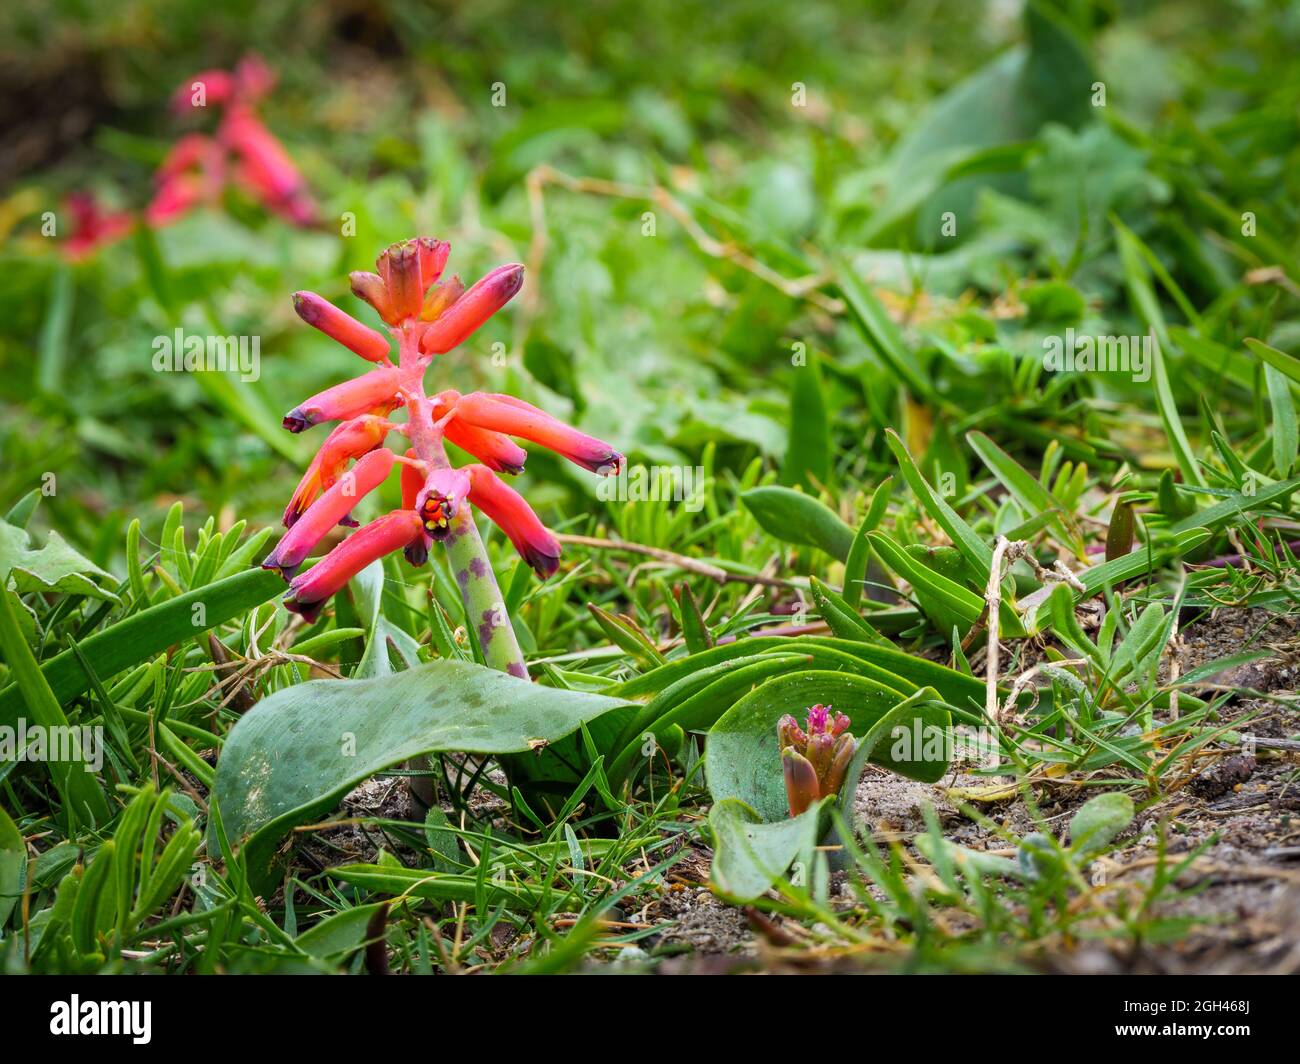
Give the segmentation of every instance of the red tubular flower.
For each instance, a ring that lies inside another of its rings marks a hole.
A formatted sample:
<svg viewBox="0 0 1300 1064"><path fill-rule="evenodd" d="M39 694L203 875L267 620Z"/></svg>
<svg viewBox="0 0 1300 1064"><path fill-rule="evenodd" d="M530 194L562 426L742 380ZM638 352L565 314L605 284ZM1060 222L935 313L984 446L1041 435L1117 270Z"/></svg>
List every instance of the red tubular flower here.
<svg viewBox="0 0 1300 1064"><path fill-rule="evenodd" d="M514 475L522 473L527 456L527 452L504 434L472 425L453 416L446 425L445 436L448 441L465 451L496 472L507 472Z"/></svg>
<svg viewBox="0 0 1300 1064"><path fill-rule="evenodd" d="M238 106L229 110L218 133L219 140L235 153L238 159L237 175L246 190L270 209L296 224L309 225L316 219L316 208L307 190L305 180L278 139L274 136L248 107Z"/></svg>
<svg viewBox="0 0 1300 1064"><path fill-rule="evenodd" d="M364 415L339 424L328 436L299 483L285 511L283 520L286 528L291 528L301 515L322 492L329 489L343 472L350 460L360 457L380 445L393 426L385 417L373 415Z"/></svg>
<svg viewBox="0 0 1300 1064"><path fill-rule="evenodd" d="M471 465L464 468L470 477L469 500L506 534L519 553L541 578L546 579L557 570L561 549L558 540L543 524L521 495L494 475L485 465Z"/></svg>
<svg viewBox="0 0 1300 1064"><path fill-rule="evenodd" d="M400 479L402 495L402 508L415 510L418 496L425 484L425 476L413 465L404 463L401 468ZM413 459L417 457L415 449L410 447L405 453L406 458Z"/></svg>
<svg viewBox="0 0 1300 1064"><path fill-rule="evenodd" d="M363 456L352 470L346 473L314 502L286 534L262 564L262 568L279 570L285 578L293 577L308 554L336 525L349 523L348 516L357 500L376 488L387 478L396 459L392 452L380 447Z"/></svg>
<svg viewBox="0 0 1300 1064"><path fill-rule="evenodd" d="M156 192L145 209L145 219L150 226L159 227L169 223L202 203L214 203L220 198L224 166L221 147L210 138L199 134L190 134L180 139L168 153L155 175Z"/></svg>
<svg viewBox="0 0 1300 1064"><path fill-rule="evenodd" d="M438 314L432 325L424 332L420 346L424 353L441 354L451 350L469 337L489 318L505 305L522 287L524 268L521 264L508 264L494 269Z"/></svg>
<svg viewBox="0 0 1300 1064"><path fill-rule="evenodd" d="M475 426L526 439L546 447L588 470L604 475L616 475L624 458L608 444L577 430L535 407L512 396L497 394L472 393L459 398L454 417Z"/></svg>
<svg viewBox="0 0 1300 1064"><path fill-rule="evenodd" d="M355 418L365 413L386 414L403 402L397 394L400 382L400 370L394 366L374 370L325 390L310 398L283 416L283 426L295 434L323 421Z"/></svg>
<svg viewBox="0 0 1300 1064"><path fill-rule="evenodd" d="M807 731L801 730L794 716L784 715L778 723L777 731L790 815L797 816L822 798L838 793L857 747L856 739L847 732L851 721L843 714L831 715L831 707L817 704L807 710Z"/></svg>
<svg viewBox="0 0 1300 1064"><path fill-rule="evenodd" d="M388 338L358 321L322 297L312 292L300 291L292 296L294 308L300 318L368 361L375 362L387 361L390 350L390 342Z"/></svg>
<svg viewBox="0 0 1300 1064"><path fill-rule="evenodd" d="M72 232L63 245L63 251L69 259L78 260L85 258L102 245L116 240L130 230L133 220L128 212L104 211L93 195L86 193L74 193L67 198L67 207L72 217Z"/></svg>
<svg viewBox="0 0 1300 1064"><path fill-rule="evenodd" d="M194 106L195 85L201 85L203 90L203 100L205 105L218 105L226 103L236 94L237 79L226 71L217 69L198 72L189 78L175 90L171 98L170 105L173 111L179 114L187 114Z"/></svg>
<svg viewBox="0 0 1300 1064"><path fill-rule="evenodd" d="M375 560L404 547L421 533L420 517L411 510L395 510L363 527L343 541L311 569L292 580L285 605L290 611L298 613L310 622L317 618L325 602L354 576Z"/></svg>

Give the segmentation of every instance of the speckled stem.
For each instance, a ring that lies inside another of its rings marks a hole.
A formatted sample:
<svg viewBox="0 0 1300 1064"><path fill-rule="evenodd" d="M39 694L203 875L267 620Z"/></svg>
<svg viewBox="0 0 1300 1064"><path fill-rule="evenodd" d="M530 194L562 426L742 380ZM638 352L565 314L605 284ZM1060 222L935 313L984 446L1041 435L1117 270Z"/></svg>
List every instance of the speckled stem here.
<svg viewBox="0 0 1300 1064"><path fill-rule="evenodd" d="M443 543L465 607L467 623L471 624L488 666L524 679L529 675L483 542L476 525L469 504L460 506L452 522L451 531ZM431 401L425 395L423 382L424 364L419 354L417 337L403 329L399 335L402 384L409 416L409 438L418 458L430 468L445 468L449 466L441 431L433 422Z"/></svg>

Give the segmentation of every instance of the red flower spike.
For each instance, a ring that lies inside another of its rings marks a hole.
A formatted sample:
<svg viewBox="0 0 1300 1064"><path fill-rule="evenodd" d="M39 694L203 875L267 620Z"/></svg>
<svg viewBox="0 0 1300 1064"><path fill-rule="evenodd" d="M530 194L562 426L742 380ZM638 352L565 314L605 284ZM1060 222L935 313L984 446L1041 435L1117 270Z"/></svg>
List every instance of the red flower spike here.
<svg viewBox="0 0 1300 1064"><path fill-rule="evenodd" d="M469 500L504 532L524 559L543 580L557 571L561 549L559 542L543 524L521 495L494 475L485 465L473 465L464 467L470 478Z"/></svg>
<svg viewBox="0 0 1300 1064"><path fill-rule="evenodd" d="M506 472L516 476L522 473L527 456L527 452L504 434L472 425L453 417L446 424L445 437L451 443L465 451L496 472Z"/></svg>
<svg viewBox="0 0 1300 1064"><path fill-rule="evenodd" d="M488 662L517 676L528 675L514 639L494 636L497 589L480 542L451 535L468 518L464 506L475 505L502 529L523 558L544 579L557 570L561 545L518 493L496 478L495 472L521 473L527 454L510 436L533 440L596 472L617 473L623 458L607 444L577 431L529 404L506 395L464 395L450 388L429 396L422 382L431 353L443 352L466 338L520 289L524 267L512 264L493 271L466 292L457 277L440 281L450 251L445 242L420 237L392 245L377 258L377 273L352 273L352 291L373 307L401 341L395 366L389 364L389 341L313 292L295 293L294 306L303 319L356 353L383 366L315 395L285 416L285 427L298 432L323 420L346 419L331 434L302 481L285 515L290 531L264 563L288 575L349 510L340 477L363 492L377 486L396 461L401 463L402 507L345 539L309 572L295 576L285 605L309 618L360 569L384 553L402 549L413 565L423 563L435 538L449 540L467 610L472 613ZM388 431L405 433L411 444L401 459L387 450L374 453ZM447 463L444 443L456 444L480 462L457 470ZM409 425L393 424L385 417L394 407L409 405ZM351 474L344 474L349 458L364 454Z"/></svg>
<svg viewBox="0 0 1300 1064"><path fill-rule="evenodd" d="M317 618L324 603L353 577L373 561L404 547L420 534L420 521L417 514L408 510L395 510L358 530L337 546L310 570L294 578L284 603L287 609L300 614L310 622Z"/></svg>
<svg viewBox="0 0 1300 1064"><path fill-rule="evenodd" d="M344 523L357 501L380 485L388 477L396 458L390 450L379 448L363 456L353 469L343 474L334 485L317 499L282 538L276 548L262 563L263 569L278 569L285 578L292 577L310 552L337 524Z"/></svg>
<svg viewBox="0 0 1300 1064"><path fill-rule="evenodd" d="M374 370L325 390L310 398L284 416L282 425L295 434L323 421L351 419L366 413L387 413L403 402L397 394L400 382L400 371L396 366Z"/></svg>
<svg viewBox="0 0 1300 1064"><path fill-rule="evenodd" d="M315 293L301 291L293 294L293 306L300 318L368 361L375 362L386 361L390 352L390 341L380 333L366 326Z"/></svg>
<svg viewBox="0 0 1300 1064"><path fill-rule="evenodd" d="M505 305L522 288L524 268L521 264L509 264L494 269L438 314L437 319L423 335L420 346L422 352L429 354L446 353L466 340L489 318Z"/></svg>
<svg viewBox="0 0 1300 1064"><path fill-rule="evenodd" d="M250 103L258 101L269 93L277 81L277 75L259 55L251 53L240 60L235 69L234 75L237 91L242 100Z"/></svg>
<svg viewBox="0 0 1300 1064"><path fill-rule="evenodd" d="M67 207L73 218L72 233L62 246L67 257L74 260L85 258L102 245L114 241L129 231L132 225L131 216L125 212L105 211L90 193L74 193L67 198Z"/></svg>
<svg viewBox="0 0 1300 1064"><path fill-rule="evenodd" d="M619 470L624 457L608 444L581 432L523 401L511 396L496 394L472 393L461 397L456 406L456 418L476 426L528 440L546 447L578 465L602 475L615 475Z"/></svg>

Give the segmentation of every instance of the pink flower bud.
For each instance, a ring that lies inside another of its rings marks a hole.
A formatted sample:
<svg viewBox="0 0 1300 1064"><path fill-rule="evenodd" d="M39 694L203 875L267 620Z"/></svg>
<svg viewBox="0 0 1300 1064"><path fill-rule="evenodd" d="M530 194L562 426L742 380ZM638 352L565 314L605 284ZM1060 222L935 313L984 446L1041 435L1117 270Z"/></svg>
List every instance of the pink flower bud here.
<svg viewBox="0 0 1300 1064"><path fill-rule="evenodd" d="M527 452L504 434L472 425L453 417L446 425L445 436L448 441L465 451L496 472L507 472L513 475L522 473L527 456Z"/></svg>
<svg viewBox="0 0 1300 1064"><path fill-rule="evenodd" d="M400 371L396 366L374 370L325 390L310 398L284 416L283 422L284 428L296 433L323 421L351 419L367 413L387 413L403 402L397 394L400 382Z"/></svg>
<svg viewBox="0 0 1300 1064"><path fill-rule="evenodd" d="M496 268L475 284L458 299L440 313L421 339L421 350L426 353L441 354L449 351L463 342L512 298L522 288L524 268L521 264L510 264Z"/></svg>
<svg viewBox="0 0 1300 1064"><path fill-rule="evenodd" d="M308 571L295 577L291 583L285 605L290 611L299 613L309 621L315 621L326 601L366 566L388 554L403 548L420 534L420 520L417 514L408 510L395 510L353 533Z"/></svg>
<svg viewBox="0 0 1300 1064"><path fill-rule="evenodd" d="M397 324L419 316L424 294L421 284L421 250L418 240L408 240L393 244L380 255L377 261L377 270L386 287L389 309Z"/></svg>
<svg viewBox="0 0 1300 1064"><path fill-rule="evenodd" d="M378 274L362 271L354 271L348 275L354 295L370 304L387 324L395 326L399 323L393 314L384 280Z"/></svg>
<svg viewBox="0 0 1300 1064"><path fill-rule="evenodd" d="M358 500L373 490L387 478L396 458L390 450L379 448L363 456L352 470L342 474L336 482L309 507L305 513L281 539L278 545L262 564L263 569L279 569L286 578L293 576L309 553L337 524L343 523Z"/></svg>
<svg viewBox="0 0 1300 1064"><path fill-rule="evenodd" d="M386 360L390 351L390 341L378 332L364 325L317 294L301 290L293 295L293 305L300 318L368 361L377 362Z"/></svg>
<svg viewBox="0 0 1300 1064"><path fill-rule="evenodd" d="M802 755L792 748L787 748L781 754L782 766L789 810L792 817L800 815L819 799L820 795L817 777L812 765Z"/></svg>
<svg viewBox="0 0 1300 1064"><path fill-rule="evenodd" d="M529 440L552 450L578 465L603 475L617 474L624 458L607 443L578 431L539 409L512 396L497 394L471 393L461 397L456 404L456 419L486 429Z"/></svg>

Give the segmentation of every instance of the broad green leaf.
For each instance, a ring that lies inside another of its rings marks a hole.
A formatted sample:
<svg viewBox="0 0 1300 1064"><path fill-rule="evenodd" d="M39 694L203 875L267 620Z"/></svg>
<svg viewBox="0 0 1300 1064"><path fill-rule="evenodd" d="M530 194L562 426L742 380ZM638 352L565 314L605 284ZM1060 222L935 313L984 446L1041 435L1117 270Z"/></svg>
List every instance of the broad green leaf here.
<svg viewBox="0 0 1300 1064"><path fill-rule="evenodd" d="M76 594L117 602L117 595L99 586L90 578L112 579L111 575L75 551L55 531L49 531L44 547L32 548L30 534L23 528L0 521L0 583L7 585L10 574L19 593L36 592L58 592Z"/></svg>
<svg viewBox="0 0 1300 1064"><path fill-rule="evenodd" d="M583 723L627 704L615 698L544 687L466 662L439 660L374 680L315 680L274 693L243 716L229 734L218 763L214 793L229 840L246 856L250 872L263 886L278 843L292 826L327 812L351 789L374 774L419 756L445 751L503 754L535 750L566 737Z"/></svg>
<svg viewBox="0 0 1300 1064"><path fill-rule="evenodd" d="M1027 44L1011 48L954 86L938 99L898 143L889 160L891 175L886 191L886 205L907 199L910 187L928 185L928 175L946 165L960 149L969 152L1031 139L1047 121L1075 128L1088 121L1090 87L1096 78L1084 41L1054 5L1032 0L1023 7ZM1005 193L1022 194L1025 185L1013 175L976 174L937 189L917 212L914 238L927 248L935 244L943 212L951 211L960 219L974 219L979 192L989 186Z"/></svg>
<svg viewBox="0 0 1300 1064"><path fill-rule="evenodd" d="M1086 802L1071 818L1069 830L1072 851L1078 855L1083 856L1103 848L1132 822L1135 814L1134 805L1128 795L1116 791L1095 797Z"/></svg>
<svg viewBox="0 0 1300 1064"><path fill-rule="evenodd" d="M738 902L749 901L760 896L785 874L795 860L801 855L810 860L817 838L820 802L794 818L765 823L743 800L728 798L717 801L709 815L709 826L714 838L715 853L711 871L713 882L726 895Z"/></svg>
<svg viewBox="0 0 1300 1064"><path fill-rule="evenodd" d="M767 486L750 489L741 494L741 499L765 531L783 542L813 546L821 549L838 560L846 561L853 543L854 530L827 506L809 495L783 486Z"/></svg>

